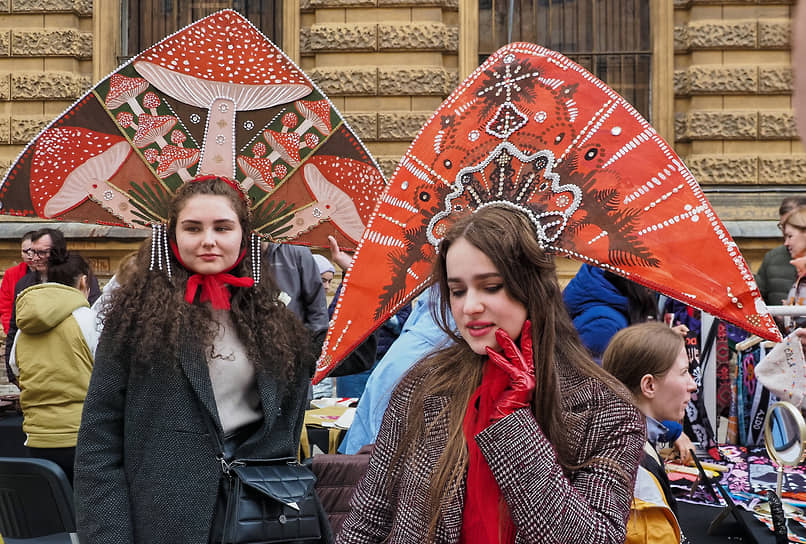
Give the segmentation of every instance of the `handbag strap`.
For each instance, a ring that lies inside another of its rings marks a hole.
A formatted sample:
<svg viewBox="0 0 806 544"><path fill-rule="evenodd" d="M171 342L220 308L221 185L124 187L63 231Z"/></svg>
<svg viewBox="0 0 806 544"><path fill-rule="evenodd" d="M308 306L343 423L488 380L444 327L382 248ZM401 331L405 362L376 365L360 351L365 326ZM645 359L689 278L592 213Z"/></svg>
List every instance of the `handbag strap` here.
<svg viewBox="0 0 806 544"><path fill-rule="evenodd" d="M216 456L216 460L219 461L222 471L226 476L230 475L231 468L236 465L244 464L236 460L228 461L225 454L225 449L223 441L213 420L209 413L202 409L203 413L203 419L219 453Z"/></svg>

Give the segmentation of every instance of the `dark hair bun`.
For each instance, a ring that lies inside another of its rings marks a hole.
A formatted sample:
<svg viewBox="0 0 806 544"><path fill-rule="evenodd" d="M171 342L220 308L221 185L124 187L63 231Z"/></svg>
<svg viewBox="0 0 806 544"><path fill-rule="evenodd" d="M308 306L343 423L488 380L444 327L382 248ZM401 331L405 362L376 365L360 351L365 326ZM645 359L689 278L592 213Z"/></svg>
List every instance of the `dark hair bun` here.
<svg viewBox="0 0 806 544"><path fill-rule="evenodd" d="M70 253L64 248L51 248L50 254L48 262L49 266L57 266L63 264L69 259Z"/></svg>

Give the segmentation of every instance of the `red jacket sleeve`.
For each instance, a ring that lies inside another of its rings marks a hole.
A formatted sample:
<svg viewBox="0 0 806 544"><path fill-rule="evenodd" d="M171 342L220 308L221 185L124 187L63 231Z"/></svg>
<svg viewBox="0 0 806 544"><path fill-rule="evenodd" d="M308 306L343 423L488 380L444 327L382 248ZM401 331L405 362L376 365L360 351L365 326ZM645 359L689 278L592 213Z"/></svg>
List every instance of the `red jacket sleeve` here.
<svg viewBox="0 0 806 544"><path fill-rule="evenodd" d="M14 302L15 287L18 280L27 273L27 267L25 263L21 263L6 270L3 276L2 282L0 284L0 320L5 334L8 334Z"/></svg>

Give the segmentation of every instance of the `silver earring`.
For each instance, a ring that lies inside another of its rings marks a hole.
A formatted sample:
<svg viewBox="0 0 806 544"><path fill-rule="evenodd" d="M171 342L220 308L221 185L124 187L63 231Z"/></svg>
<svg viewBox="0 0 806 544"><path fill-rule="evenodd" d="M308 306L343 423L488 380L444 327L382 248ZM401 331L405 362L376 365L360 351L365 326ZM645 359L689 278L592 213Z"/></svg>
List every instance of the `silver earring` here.
<svg viewBox="0 0 806 544"><path fill-rule="evenodd" d="M160 223L158 224L152 224L151 256L149 271L160 270L165 270L169 279L172 277L169 251L166 228L164 224Z"/></svg>
<svg viewBox="0 0 806 544"><path fill-rule="evenodd" d="M253 232L251 235L251 253L252 273L255 284L260 283L261 263L261 238L257 233Z"/></svg>

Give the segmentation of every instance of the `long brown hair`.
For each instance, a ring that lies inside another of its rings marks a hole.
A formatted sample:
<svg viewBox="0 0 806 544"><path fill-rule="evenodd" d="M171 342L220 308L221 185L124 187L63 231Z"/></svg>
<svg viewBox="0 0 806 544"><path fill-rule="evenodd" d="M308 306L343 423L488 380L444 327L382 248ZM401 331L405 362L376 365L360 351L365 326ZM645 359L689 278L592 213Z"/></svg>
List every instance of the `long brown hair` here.
<svg viewBox="0 0 806 544"><path fill-rule="evenodd" d="M637 397L641 392L641 379L647 374L659 377L665 375L673 366L684 344L683 336L667 325L659 322L647 322L628 327L617 332L611 340L604 353L602 363L603 368L619 380Z"/></svg>
<svg viewBox="0 0 806 544"><path fill-rule="evenodd" d="M133 371L145 371L178 363L178 352L182 345L208 345L218 326L209 304L189 304L184 300L186 283L191 274L170 251L172 278L160 270L150 271L153 244L150 240L141 246L136 259L136 273L112 293L110 303L104 307L104 334L113 336L116 356L131 357ZM260 282L251 287L230 287L231 297L230 316L238 336L245 346L249 359L258 367L270 364L278 379L291 379L296 373L311 370L314 360L309 335L297 317L278 300L279 291L264 260ZM234 188L218 177L186 183L178 190L172 202L168 227L169 239L176 242L175 230L177 217L189 199L198 195L225 196L236 213L243 232L241 247L246 247L250 236L249 207ZM230 273L238 277L251 276L252 258L250 251L246 251L245 256Z"/></svg>
<svg viewBox="0 0 806 544"><path fill-rule="evenodd" d="M569 451L567 431L562 424L562 408L558 372L558 364L571 365L584 375L598 378L626 400L626 393L616 380L597 366L582 345L564 306L553 259L541 248L533 225L524 214L505 207L489 206L461 218L450 228L441 242L432 277L439 286L440 298L436 317L444 331L454 340L455 344L428 357L406 380L422 380L422 385L414 389L408 415L408 426L395 456L394 464L411 451L429 430L425 427L423 404L426 397L437 395L448 398L448 438L446 446L433 470L429 496L430 523L428 535L433 535L440 516L440 505L457 492L467 469L468 456L462 423L470 397L481 382L484 357L474 353L463 339L449 325L450 295L447 283L446 255L458 239L464 239L484 253L491 260L502 277L505 289L512 298L523 304L532 323L532 337L536 383L533 404L533 413L543 432L556 449L560 463L567 469L576 468L574 452Z"/></svg>

